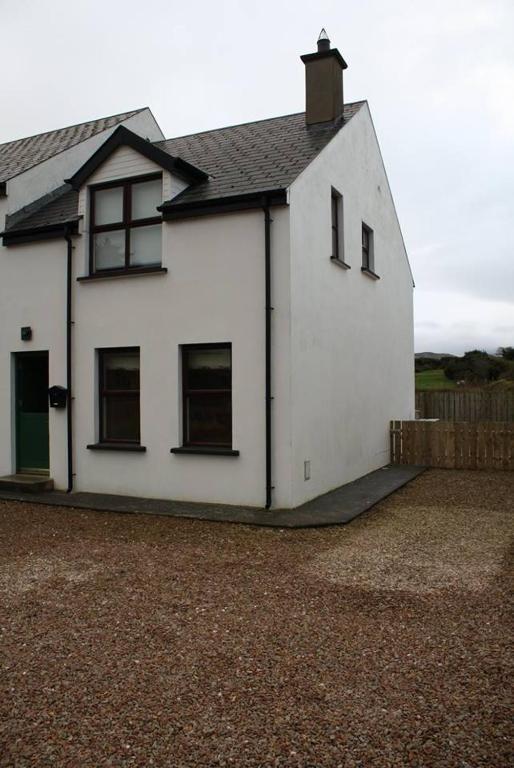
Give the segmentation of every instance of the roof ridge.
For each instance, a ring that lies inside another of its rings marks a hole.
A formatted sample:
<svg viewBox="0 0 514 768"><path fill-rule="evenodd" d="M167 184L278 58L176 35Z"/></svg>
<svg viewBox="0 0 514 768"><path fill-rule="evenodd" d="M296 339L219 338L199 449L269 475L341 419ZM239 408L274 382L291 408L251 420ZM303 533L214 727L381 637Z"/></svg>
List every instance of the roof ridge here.
<svg viewBox="0 0 514 768"><path fill-rule="evenodd" d="M197 132L193 132L183 135L170 137L153 143L155 144L187 138L194 136L199 136L207 133L211 133L232 128L242 127L248 125L253 125L274 120L278 120L303 114L305 114L304 109L302 111L255 120L220 127ZM350 107L359 104L365 103L366 100L356 100L358 101L344 103L344 107Z"/></svg>
<svg viewBox="0 0 514 768"><path fill-rule="evenodd" d="M14 139L0 143L0 148L4 147L9 144L13 144L17 142L35 138L41 136L78 127L103 120L109 120L123 115L128 116L132 116L149 108L147 106L106 116L99 117L69 125L58 128L52 129L35 134Z"/></svg>

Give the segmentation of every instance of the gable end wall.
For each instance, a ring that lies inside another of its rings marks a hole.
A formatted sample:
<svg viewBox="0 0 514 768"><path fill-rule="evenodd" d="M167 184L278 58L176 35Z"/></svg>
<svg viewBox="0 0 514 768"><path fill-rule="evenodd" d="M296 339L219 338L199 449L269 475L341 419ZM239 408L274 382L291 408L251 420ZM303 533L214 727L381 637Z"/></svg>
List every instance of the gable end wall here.
<svg viewBox="0 0 514 768"><path fill-rule="evenodd" d="M368 108L365 104L290 187L291 242L292 412L293 459L292 464L293 505L297 505L389 463L389 419L411 419L414 415L412 279L399 226ZM352 269L342 269L331 262L331 187L343 195L344 217L344 258ZM362 273L361 228L362 220L374 230L375 268L381 279L376 281ZM304 480L304 461L310 461L311 479Z"/></svg>

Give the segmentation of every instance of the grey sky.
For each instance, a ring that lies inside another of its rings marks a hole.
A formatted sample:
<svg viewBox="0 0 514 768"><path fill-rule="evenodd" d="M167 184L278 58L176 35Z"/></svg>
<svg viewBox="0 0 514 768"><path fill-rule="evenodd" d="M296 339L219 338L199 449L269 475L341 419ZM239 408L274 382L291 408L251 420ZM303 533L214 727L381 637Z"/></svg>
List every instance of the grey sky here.
<svg viewBox="0 0 514 768"><path fill-rule="evenodd" d="M0 87L0 142L145 105L150 106L167 137L304 110L304 70L299 55L314 50L317 34L323 25L350 66L345 72L345 101L368 98L415 276L416 349L455 352L514 344L514 252L512 226L514 209L514 1L508 0L407 0L264 0L260 2L157 0L0 0L1 35L4 72Z"/></svg>

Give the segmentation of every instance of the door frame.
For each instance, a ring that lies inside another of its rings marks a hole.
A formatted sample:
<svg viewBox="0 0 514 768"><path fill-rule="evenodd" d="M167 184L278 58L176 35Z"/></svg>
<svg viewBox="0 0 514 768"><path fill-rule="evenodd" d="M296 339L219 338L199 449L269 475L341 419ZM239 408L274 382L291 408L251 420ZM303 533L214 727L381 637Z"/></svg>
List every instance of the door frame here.
<svg viewBox="0 0 514 768"><path fill-rule="evenodd" d="M50 476L50 466L46 468L20 468L19 453L20 446L19 435L19 409L18 405L19 369L19 360L40 357L46 357L48 369L49 371L49 350L32 350L30 351L18 351L12 353L13 359L12 381L13 387L13 411L12 415L13 435L12 447L13 469L15 474L21 473L38 474L45 476ZM50 437L48 427L48 465L50 465Z"/></svg>

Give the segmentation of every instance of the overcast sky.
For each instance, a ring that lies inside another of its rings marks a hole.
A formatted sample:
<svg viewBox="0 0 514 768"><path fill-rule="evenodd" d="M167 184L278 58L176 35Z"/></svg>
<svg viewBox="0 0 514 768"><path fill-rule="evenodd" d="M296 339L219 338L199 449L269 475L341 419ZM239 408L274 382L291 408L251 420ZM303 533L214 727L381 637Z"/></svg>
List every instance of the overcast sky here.
<svg viewBox="0 0 514 768"><path fill-rule="evenodd" d="M0 18L3 76L0 81L0 142L143 106L149 105L167 137L304 110L304 67L298 56L313 51L322 25L350 65L345 72L345 101L369 100L417 286L415 293L416 351L460 352L474 347L490 349L514 343L514 0L262 0L258 3L232 0L0 0Z"/></svg>

